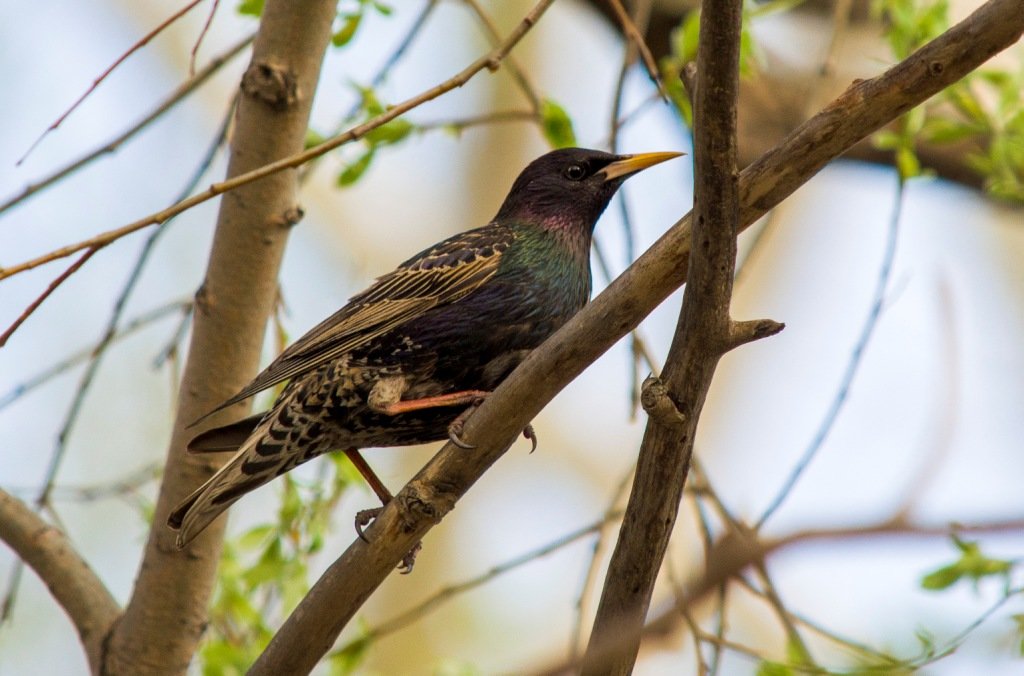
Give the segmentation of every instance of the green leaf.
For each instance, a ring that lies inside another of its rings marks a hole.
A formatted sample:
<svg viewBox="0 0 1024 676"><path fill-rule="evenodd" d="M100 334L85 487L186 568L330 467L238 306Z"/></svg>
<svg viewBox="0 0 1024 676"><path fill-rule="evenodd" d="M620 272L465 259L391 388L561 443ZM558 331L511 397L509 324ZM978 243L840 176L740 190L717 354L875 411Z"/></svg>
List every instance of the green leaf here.
<svg viewBox="0 0 1024 676"><path fill-rule="evenodd" d="M341 28L332 35L331 42L334 47L342 47L352 39L356 32L362 19L362 13L351 14L345 17Z"/></svg>
<svg viewBox="0 0 1024 676"><path fill-rule="evenodd" d="M376 11L380 14L384 16L390 16L393 12L393 8L385 3L374 0L372 3L372 5Z"/></svg>
<svg viewBox="0 0 1024 676"><path fill-rule="evenodd" d="M1009 573L1013 565L1011 561L991 558L984 555L977 542L965 541L954 535L952 540L961 553L961 557L956 562L942 567L924 576L921 583L923 588L931 590L939 590L948 588L963 578L967 578L976 582L985 577L997 576L1004 577Z"/></svg>
<svg viewBox="0 0 1024 676"><path fill-rule="evenodd" d="M398 143L409 135L416 128L413 124L406 120L399 118L390 121L372 130L366 134L364 138L373 146Z"/></svg>
<svg viewBox="0 0 1024 676"><path fill-rule="evenodd" d="M959 581L962 576L962 572L956 564L942 567L924 576L921 582L921 586L925 589L935 591L945 589Z"/></svg>
<svg viewBox="0 0 1024 676"><path fill-rule="evenodd" d="M541 113L543 134L550 145L554 148L560 148L576 145L576 140L571 119L563 108L550 99L545 99L542 104Z"/></svg>
<svg viewBox="0 0 1024 676"><path fill-rule="evenodd" d="M276 527L269 524L264 524L252 528L240 536L237 541L237 546L242 549L248 550L252 550L267 546L267 541L276 531Z"/></svg>
<svg viewBox="0 0 1024 676"><path fill-rule="evenodd" d="M237 10L239 14L257 17L261 16L264 8L264 0L240 0Z"/></svg>
<svg viewBox="0 0 1024 676"><path fill-rule="evenodd" d="M979 129L969 124L957 120L944 118L930 118L924 124L922 130L923 137L934 144L951 143L975 136L979 133Z"/></svg>
<svg viewBox="0 0 1024 676"><path fill-rule="evenodd" d="M353 184L359 180L371 164L375 151L371 148L361 156L354 162L348 165L338 176L337 183L338 187L345 187Z"/></svg>
<svg viewBox="0 0 1024 676"><path fill-rule="evenodd" d="M922 171L919 160L912 147L902 146L896 150L896 164L901 176L904 180L915 177L920 175Z"/></svg>
<svg viewBox="0 0 1024 676"><path fill-rule="evenodd" d="M764 660L758 666L756 673L757 676L794 676L793 670L786 665L774 661Z"/></svg>
<svg viewBox="0 0 1024 676"><path fill-rule="evenodd" d="M312 129L307 129L306 135L304 141L304 149L309 149L322 143L326 139L323 135Z"/></svg>

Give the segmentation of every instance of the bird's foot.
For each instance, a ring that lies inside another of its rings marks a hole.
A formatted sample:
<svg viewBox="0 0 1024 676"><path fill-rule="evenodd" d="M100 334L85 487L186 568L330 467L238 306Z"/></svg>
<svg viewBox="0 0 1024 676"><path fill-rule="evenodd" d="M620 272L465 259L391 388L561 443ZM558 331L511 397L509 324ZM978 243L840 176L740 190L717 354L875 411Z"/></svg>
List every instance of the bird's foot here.
<svg viewBox="0 0 1024 676"><path fill-rule="evenodd" d="M457 416L448 427L449 438L453 444L462 449L469 450L476 448L476 446L464 441L461 437L464 430L465 423L471 415L479 406L484 400L485 396L477 396L470 402L468 407Z"/></svg>
<svg viewBox="0 0 1024 676"><path fill-rule="evenodd" d="M408 553L403 557L398 566L399 573L405 575L412 572L416 558L422 547L422 541L418 541Z"/></svg>
<svg viewBox="0 0 1024 676"><path fill-rule="evenodd" d="M364 542L369 543L370 541L364 533L364 528L380 515L385 507L380 507L362 510L357 513L355 517L355 528L359 536ZM398 566L398 570L400 574L409 574L413 569L417 555L422 548L422 542L417 542L409 552L403 557Z"/></svg>
<svg viewBox="0 0 1024 676"><path fill-rule="evenodd" d="M380 507L362 510L356 513L354 523L356 532L365 543L370 543L364 532L364 528L370 524L385 508Z"/></svg>
<svg viewBox="0 0 1024 676"><path fill-rule="evenodd" d="M475 401L457 417L448 427L449 438L452 443L461 449L471 450L477 447L465 441L462 438L465 422L485 398L481 397ZM532 424L527 424L523 431L523 436L531 442L531 454L537 449L538 443L538 439Z"/></svg>

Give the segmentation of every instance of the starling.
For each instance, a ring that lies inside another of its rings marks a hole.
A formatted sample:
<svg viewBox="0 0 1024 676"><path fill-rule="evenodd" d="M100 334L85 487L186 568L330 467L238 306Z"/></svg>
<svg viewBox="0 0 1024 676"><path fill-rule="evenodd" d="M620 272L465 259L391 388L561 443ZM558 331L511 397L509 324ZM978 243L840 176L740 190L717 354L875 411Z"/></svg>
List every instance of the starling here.
<svg viewBox="0 0 1024 676"><path fill-rule="evenodd" d="M623 180L645 168L682 154L671 152L616 155L594 150L570 148L552 151L533 161L517 178L495 218L485 226L450 237L405 261L290 346L247 386L210 413L217 412L282 382L289 381L269 411L198 435L188 444L191 452L235 451L233 458L169 514L168 525L178 531L177 546L182 548L239 497L314 457L333 450L343 450L385 505L392 496L359 453L359 449L417 444L450 438L464 447L458 435L466 415L528 355L586 304L591 292L589 253L594 225ZM373 509L357 518L357 527L369 522Z"/></svg>

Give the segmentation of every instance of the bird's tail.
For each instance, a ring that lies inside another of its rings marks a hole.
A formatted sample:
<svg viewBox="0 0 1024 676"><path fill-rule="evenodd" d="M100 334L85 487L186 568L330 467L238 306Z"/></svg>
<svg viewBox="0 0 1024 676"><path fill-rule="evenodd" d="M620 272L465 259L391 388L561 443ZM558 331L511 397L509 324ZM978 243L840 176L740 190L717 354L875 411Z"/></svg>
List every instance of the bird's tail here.
<svg viewBox="0 0 1024 676"><path fill-rule="evenodd" d="M280 410L266 417L256 416L199 435L189 443L189 452L202 453L233 450L237 447L234 455L207 481L177 506L168 517L168 527L178 531L176 543L179 549L183 548L242 495L264 484L309 458L316 452L318 444L306 442L305 453L296 453L297 449L289 442L288 434L281 434Z"/></svg>

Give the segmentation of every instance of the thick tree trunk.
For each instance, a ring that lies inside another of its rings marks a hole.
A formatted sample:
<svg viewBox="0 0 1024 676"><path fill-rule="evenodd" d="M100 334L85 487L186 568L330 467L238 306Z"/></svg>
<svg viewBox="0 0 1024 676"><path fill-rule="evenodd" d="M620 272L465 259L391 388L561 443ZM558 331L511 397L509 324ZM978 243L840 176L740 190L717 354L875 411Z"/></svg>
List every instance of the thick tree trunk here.
<svg viewBox="0 0 1024 676"><path fill-rule="evenodd" d="M190 458L185 453L186 441L198 431L187 426L244 385L256 371L268 318L277 296L277 274L289 230L302 216L296 201L296 171L288 169L225 194L221 206L205 282L197 294L193 334L178 401L178 411L153 525L131 601L110 637L102 671L111 674L180 674L186 670L206 625L206 608L213 586L223 532L222 518L182 552L175 549L174 534L163 524L174 505L207 478L215 468L211 460ZM336 0L267 0L251 63L243 77L234 130L228 176L235 176L302 150L313 98L335 14ZM225 422L230 414L225 412L210 422Z"/></svg>

